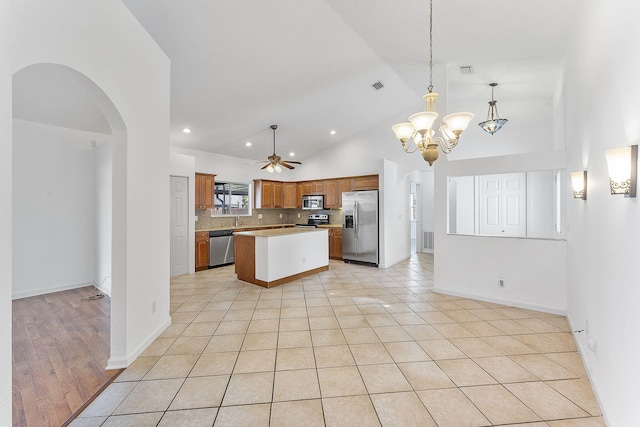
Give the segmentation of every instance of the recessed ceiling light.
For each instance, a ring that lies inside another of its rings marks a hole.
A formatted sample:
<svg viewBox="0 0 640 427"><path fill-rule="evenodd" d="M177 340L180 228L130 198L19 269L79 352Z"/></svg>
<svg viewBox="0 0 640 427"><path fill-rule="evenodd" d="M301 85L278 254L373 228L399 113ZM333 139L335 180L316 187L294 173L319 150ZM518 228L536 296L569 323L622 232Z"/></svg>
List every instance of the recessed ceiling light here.
<svg viewBox="0 0 640 427"><path fill-rule="evenodd" d="M182 129L182 132L187 134L192 132L192 130L190 128L186 127Z"/></svg>
<svg viewBox="0 0 640 427"><path fill-rule="evenodd" d="M335 135L336 133L336 131L335 130L331 130L330 133L331 135Z"/></svg>
<svg viewBox="0 0 640 427"><path fill-rule="evenodd" d="M250 142L246 142L245 145L247 147L251 147L252 145L252 143Z"/></svg>
<svg viewBox="0 0 640 427"><path fill-rule="evenodd" d="M289 155L290 157L294 157L295 155L295 153L294 152L290 152Z"/></svg>

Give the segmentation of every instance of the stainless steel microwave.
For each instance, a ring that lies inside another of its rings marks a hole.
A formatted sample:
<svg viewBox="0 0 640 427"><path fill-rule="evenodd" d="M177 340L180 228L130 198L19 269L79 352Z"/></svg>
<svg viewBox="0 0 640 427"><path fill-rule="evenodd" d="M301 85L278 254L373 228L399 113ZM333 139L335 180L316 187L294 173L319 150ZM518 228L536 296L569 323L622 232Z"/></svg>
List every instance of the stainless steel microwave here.
<svg viewBox="0 0 640 427"><path fill-rule="evenodd" d="M324 208L324 195L302 195L302 208L309 210L316 210Z"/></svg>

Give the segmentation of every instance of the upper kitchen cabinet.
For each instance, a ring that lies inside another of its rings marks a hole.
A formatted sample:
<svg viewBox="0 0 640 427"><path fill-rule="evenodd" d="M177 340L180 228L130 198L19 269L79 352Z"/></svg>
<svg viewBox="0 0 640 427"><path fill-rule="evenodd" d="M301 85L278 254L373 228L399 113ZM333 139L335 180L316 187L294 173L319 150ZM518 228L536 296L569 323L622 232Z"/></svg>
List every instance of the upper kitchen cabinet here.
<svg viewBox="0 0 640 427"><path fill-rule="evenodd" d="M367 176L360 176L354 178L353 189L354 191L365 190L379 190L379 182L378 175L369 175Z"/></svg>
<svg viewBox="0 0 640 427"><path fill-rule="evenodd" d="M281 182L264 180L254 180L254 205L256 209L269 208L283 208L283 183Z"/></svg>
<svg viewBox="0 0 640 427"><path fill-rule="evenodd" d="M301 208L301 185L295 182L285 182L282 184L283 192L283 208Z"/></svg>
<svg viewBox="0 0 640 427"><path fill-rule="evenodd" d="M337 179L330 180L324 180L324 208L336 208L340 207L341 201L341 194L339 191L339 184Z"/></svg>
<svg viewBox="0 0 640 427"><path fill-rule="evenodd" d="M338 182L338 199L339 207L342 207L342 193L346 192L350 192L353 191L353 181L355 181L351 178L342 178L337 180Z"/></svg>
<svg viewBox="0 0 640 427"><path fill-rule="evenodd" d="M211 174L195 173L195 209L213 209L213 197L214 189L215 175Z"/></svg>
<svg viewBox="0 0 640 427"><path fill-rule="evenodd" d="M325 190L324 185L324 180L315 180L313 181L306 181L301 183L302 187L302 195L323 195Z"/></svg>

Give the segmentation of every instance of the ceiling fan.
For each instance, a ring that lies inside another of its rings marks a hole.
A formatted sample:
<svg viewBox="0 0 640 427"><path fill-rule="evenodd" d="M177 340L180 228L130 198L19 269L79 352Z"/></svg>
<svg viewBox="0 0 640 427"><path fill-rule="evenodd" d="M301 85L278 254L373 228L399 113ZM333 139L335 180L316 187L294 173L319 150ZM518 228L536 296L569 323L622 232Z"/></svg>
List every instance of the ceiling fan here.
<svg viewBox="0 0 640 427"><path fill-rule="evenodd" d="M277 125L272 125L270 126L273 131L273 154L267 157L266 164L260 169L265 169L271 173L275 172L280 173L282 170L281 165L289 169L294 169L296 168L290 164L302 164L301 162L288 160L282 160L282 158L276 154L275 149L275 132L277 128Z"/></svg>

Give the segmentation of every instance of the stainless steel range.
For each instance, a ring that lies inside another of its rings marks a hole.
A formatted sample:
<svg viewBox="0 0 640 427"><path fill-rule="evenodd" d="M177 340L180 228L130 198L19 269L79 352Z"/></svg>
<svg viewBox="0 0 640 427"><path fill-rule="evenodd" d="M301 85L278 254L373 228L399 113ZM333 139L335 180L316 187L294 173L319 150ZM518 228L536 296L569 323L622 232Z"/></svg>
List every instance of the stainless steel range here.
<svg viewBox="0 0 640 427"><path fill-rule="evenodd" d="M296 227L314 228L320 225L329 223L329 214L309 214L307 218L307 223L296 224Z"/></svg>

